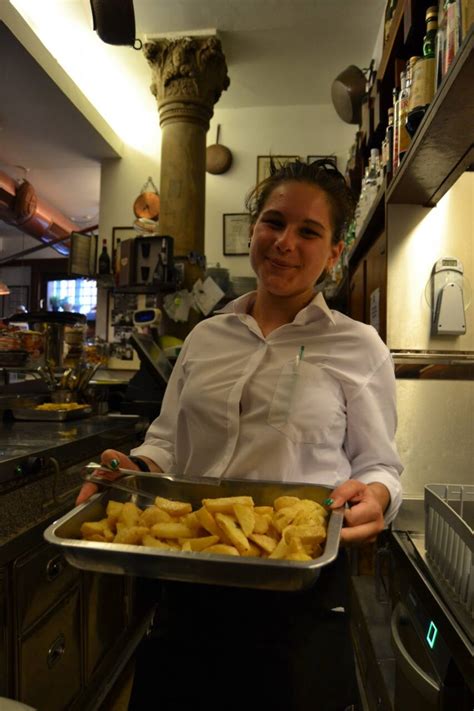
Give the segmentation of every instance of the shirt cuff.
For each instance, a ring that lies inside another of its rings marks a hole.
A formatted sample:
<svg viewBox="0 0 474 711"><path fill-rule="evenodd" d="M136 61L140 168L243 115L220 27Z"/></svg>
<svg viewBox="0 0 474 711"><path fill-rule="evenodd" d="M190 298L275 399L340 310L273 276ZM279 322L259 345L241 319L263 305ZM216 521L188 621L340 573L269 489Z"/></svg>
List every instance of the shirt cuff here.
<svg viewBox="0 0 474 711"><path fill-rule="evenodd" d="M144 444L131 450L130 453L133 456L142 457L146 457L150 459L165 473L170 471L173 463L173 458L163 450L151 445Z"/></svg>
<svg viewBox="0 0 474 711"><path fill-rule="evenodd" d="M384 485L388 489L390 496L390 503L384 514L385 528L395 519L402 503L402 488L399 476L394 470L393 474L388 470L378 471L368 472L362 473L353 477L367 485L373 483L379 483Z"/></svg>

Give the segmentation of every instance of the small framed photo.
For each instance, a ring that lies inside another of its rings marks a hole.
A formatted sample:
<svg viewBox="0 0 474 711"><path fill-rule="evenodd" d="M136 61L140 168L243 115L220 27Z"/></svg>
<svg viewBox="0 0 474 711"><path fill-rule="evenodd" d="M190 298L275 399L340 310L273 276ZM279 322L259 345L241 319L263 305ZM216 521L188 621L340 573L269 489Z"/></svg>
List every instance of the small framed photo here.
<svg viewBox="0 0 474 711"><path fill-rule="evenodd" d="M122 241L139 236L136 230L132 227L121 226L117 226L112 228L112 256L116 252L118 240Z"/></svg>
<svg viewBox="0 0 474 711"><path fill-rule="evenodd" d="M280 167L286 163L300 159L300 156L292 155L274 155L270 156L257 156L257 185L270 175L270 166L272 160L276 166Z"/></svg>
<svg viewBox="0 0 474 711"><path fill-rule="evenodd" d="M307 163L310 164L318 160L327 160L333 163L336 168L337 168L337 156L333 155L308 155L307 158Z"/></svg>
<svg viewBox="0 0 474 711"><path fill-rule="evenodd" d="M223 254L227 256L249 255L249 243L251 219L249 213L229 213L223 215Z"/></svg>

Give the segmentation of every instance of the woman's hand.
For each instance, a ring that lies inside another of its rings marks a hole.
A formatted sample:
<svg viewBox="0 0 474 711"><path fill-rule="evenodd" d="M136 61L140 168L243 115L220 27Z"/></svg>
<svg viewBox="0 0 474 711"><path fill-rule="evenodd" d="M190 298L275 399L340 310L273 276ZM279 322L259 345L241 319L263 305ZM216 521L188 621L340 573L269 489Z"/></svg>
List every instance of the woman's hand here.
<svg viewBox="0 0 474 711"><path fill-rule="evenodd" d="M345 524L341 532L341 542L348 544L358 544L374 541L379 533L384 529L384 513L390 502L390 495L387 488L383 484L375 483L367 485L355 479L350 479L335 489L331 495L332 503L328 508L333 509L343 506L347 502L351 505L344 513Z"/></svg>
<svg viewBox="0 0 474 711"><path fill-rule="evenodd" d="M108 449L101 454L100 463L104 465L107 469L95 471L95 475L107 479L115 479L114 469L124 468L138 471L138 467L123 453L116 450ZM83 503L89 499L94 494L98 491L98 485L87 481L82 487L76 500L76 505Z"/></svg>

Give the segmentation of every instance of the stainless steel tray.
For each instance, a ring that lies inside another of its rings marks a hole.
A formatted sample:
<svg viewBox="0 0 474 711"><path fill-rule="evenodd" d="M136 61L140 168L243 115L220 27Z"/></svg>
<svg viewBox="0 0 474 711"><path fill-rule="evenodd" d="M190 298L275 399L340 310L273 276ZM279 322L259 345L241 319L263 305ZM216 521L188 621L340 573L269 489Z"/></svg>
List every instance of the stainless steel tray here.
<svg viewBox="0 0 474 711"><path fill-rule="evenodd" d="M12 413L14 419L26 421L39 421L60 422L81 419L90 416L92 412L92 408L89 406L80 409L66 410L39 410L32 408L13 408Z"/></svg>
<svg viewBox="0 0 474 711"><path fill-rule="evenodd" d="M120 501L133 500L136 505L145 508L150 505L150 500L137 494L133 496L121 491L109 490L95 496L48 527L44 533L46 541L59 547L70 564L78 568L96 572L122 574L159 579L284 591L301 590L315 583L322 569L337 558L344 513L342 509L330 512L324 553L319 558L306 562L237 557L213 554L169 551L141 546L102 543L81 540L80 529L83 522L101 520L104 516L109 499ZM148 492L167 498L188 501L195 508L201 507L202 498L245 495L252 495L256 505L271 505L277 496L290 495L311 499L322 504L333 487L241 480L224 480L214 483L178 480L168 476L158 476L152 480L142 480L139 485Z"/></svg>

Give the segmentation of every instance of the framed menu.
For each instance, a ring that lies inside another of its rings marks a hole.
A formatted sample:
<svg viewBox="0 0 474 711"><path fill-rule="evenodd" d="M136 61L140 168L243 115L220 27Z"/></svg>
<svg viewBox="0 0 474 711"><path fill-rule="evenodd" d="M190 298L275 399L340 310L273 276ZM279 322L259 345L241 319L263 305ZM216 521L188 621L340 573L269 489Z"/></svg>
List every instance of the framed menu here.
<svg viewBox="0 0 474 711"><path fill-rule="evenodd" d="M249 240L251 219L249 213L229 213L223 215L223 254L227 256L249 255Z"/></svg>

